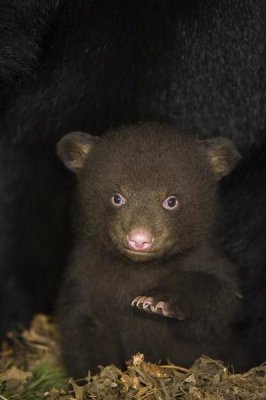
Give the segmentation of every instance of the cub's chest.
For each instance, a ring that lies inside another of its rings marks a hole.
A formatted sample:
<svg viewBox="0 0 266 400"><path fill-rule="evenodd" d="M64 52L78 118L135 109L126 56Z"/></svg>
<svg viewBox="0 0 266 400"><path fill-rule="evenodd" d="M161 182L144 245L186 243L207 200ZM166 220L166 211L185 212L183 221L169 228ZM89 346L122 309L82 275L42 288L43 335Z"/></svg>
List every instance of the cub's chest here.
<svg viewBox="0 0 266 400"><path fill-rule="evenodd" d="M157 287L169 275L169 271L157 264L153 265L136 263L136 265L124 266L112 266L108 269L102 270L98 270L97 273L90 274L90 282L88 295L91 299L93 297L98 299L98 305L103 307L116 308L122 310L127 309L131 309L131 303L136 297L141 295L149 290Z"/></svg>

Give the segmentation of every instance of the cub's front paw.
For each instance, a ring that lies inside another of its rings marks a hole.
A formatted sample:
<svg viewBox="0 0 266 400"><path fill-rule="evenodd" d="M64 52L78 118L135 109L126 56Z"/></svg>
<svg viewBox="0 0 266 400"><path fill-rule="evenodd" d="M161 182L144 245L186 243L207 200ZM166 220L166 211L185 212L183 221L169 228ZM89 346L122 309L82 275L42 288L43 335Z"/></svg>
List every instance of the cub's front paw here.
<svg viewBox="0 0 266 400"><path fill-rule="evenodd" d="M180 320L184 320L185 316L184 314L176 302L170 298L163 297L157 296L154 297L150 296L138 296L132 301L131 306L136 307L141 310L146 312L160 315L164 317L177 319Z"/></svg>

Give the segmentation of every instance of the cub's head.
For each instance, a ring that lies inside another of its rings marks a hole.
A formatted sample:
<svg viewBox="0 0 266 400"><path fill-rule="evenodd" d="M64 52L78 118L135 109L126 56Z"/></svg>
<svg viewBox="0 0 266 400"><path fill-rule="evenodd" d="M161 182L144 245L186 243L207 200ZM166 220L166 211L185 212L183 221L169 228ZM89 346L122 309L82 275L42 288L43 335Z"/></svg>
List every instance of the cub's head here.
<svg viewBox="0 0 266 400"><path fill-rule="evenodd" d="M204 140L182 134L173 128L156 124L140 124L135 126L123 127L117 130L109 132L101 139L86 133L76 132L68 134L61 139L57 146L58 155L67 168L74 172L78 179L78 204L81 228L84 235L96 238L98 244L113 252L121 253L136 261L142 261L183 252L198 245L211 234L217 207L217 182L231 171L240 159L240 155L231 141L220 137Z"/></svg>

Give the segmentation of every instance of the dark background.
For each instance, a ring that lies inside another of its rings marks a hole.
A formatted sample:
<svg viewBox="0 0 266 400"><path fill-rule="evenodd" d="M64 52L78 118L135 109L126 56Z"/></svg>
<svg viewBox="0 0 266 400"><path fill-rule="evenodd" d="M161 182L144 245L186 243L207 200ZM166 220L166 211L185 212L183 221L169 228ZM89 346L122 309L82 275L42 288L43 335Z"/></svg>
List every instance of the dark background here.
<svg viewBox="0 0 266 400"><path fill-rule="evenodd" d="M73 130L82 130L101 135L106 129L130 122L154 120L168 123L187 129L195 129L204 137L220 135L233 139L243 155L243 160L233 174L223 180L221 187L223 214L221 229L225 251L238 266L245 313L242 330L250 363L257 364L266 360L266 346L264 341L266 329L266 209L266 140L265 131L266 101L265 96L266 74L265 39L266 29L266 8L264 0L219 0L133 0L2 0L0 4L0 283L0 333L27 322L36 311L51 312L72 237L69 222L73 178L60 163L55 154L55 144L62 135Z"/></svg>

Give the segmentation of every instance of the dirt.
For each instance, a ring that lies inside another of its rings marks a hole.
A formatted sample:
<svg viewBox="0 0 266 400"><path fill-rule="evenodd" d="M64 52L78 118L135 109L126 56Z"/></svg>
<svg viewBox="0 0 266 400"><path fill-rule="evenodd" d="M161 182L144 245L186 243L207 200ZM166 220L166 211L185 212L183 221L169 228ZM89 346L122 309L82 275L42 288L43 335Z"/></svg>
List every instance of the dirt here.
<svg viewBox="0 0 266 400"><path fill-rule="evenodd" d="M157 365L145 362L144 354L136 354L128 363L127 368L124 372L112 365L99 369L99 374L93 376L89 375L85 378L75 382L66 376L59 360L59 351L57 341L57 329L51 318L43 315L37 315L33 321L30 329L22 332L9 334L7 340L2 343L0 358L0 400L37 400L41 399L54 400L85 400L92 399L114 400L118 399L133 400L171 400L175 399L194 400L202 399L211 400L227 399L248 400L266 399L266 365L259 366L243 374L233 374L219 361L203 356L196 361L190 369L174 365Z"/></svg>

